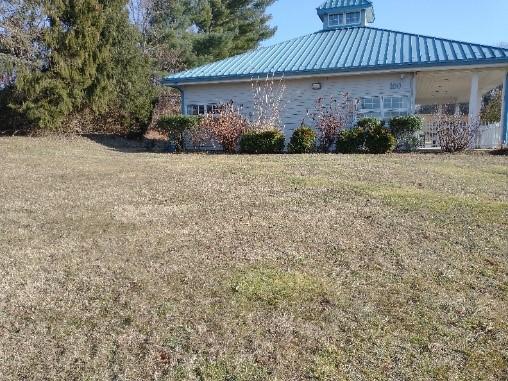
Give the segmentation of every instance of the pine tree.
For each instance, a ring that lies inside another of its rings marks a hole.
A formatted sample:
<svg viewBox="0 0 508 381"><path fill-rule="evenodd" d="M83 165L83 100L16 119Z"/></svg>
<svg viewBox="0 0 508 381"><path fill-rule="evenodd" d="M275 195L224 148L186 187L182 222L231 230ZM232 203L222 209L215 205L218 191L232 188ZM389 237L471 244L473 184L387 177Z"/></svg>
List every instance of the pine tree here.
<svg viewBox="0 0 508 381"><path fill-rule="evenodd" d="M42 3L44 12L47 16L49 26L44 30L42 41L48 53L47 61L43 70L22 70L16 81L16 88L24 98L19 107L38 127L49 129L59 128L68 115L89 109L97 116L110 112L112 108L127 107L121 113L126 116L132 112L128 107L131 97L139 97L139 87L145 87L145 93L149 93L149 72L137 44L136 31L130 26L125 6L126 0L47 0ZM149 96L144 102L148 109L151 100ZM133 80L134 85L125 83L129 80Z"/></svg>
<svg viewBox="0 0 508 381"><path fill-rule="evenodd" d="M194 21L198 31L193 42L193 49L196 56L196 60L199 64L236 55L257 47L260 41L271 38L276 30L268 25L271 18L266 12L267 7L273 4L276 0L199 0Z"/></svg>
<svg viewBox="0 0 508 381"><path fill-rule="evenodd" d="M177 70L183 67L191 67L239 54L257 47L262 40L272 37L276 29L269 26L271 16L266 13L267 7L273 4L276 0L153 0L149 5L149 17L147 32L147 43L155 50L160 46L175 53L180 59ZM165 71L172 71L166 64Z"/></svg>

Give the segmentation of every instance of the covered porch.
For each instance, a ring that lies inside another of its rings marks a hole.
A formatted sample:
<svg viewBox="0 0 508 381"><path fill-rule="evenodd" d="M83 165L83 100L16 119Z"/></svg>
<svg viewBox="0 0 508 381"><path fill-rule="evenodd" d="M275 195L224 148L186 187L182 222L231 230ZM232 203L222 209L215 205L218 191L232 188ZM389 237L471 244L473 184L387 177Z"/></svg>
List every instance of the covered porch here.
<svg viewBox="0 0 508 381"><path fill-rule="evenodd" d="M428 115L433 106L446 105L447 111L458 114L464 114L469 121L481 121L478 134L474 148L497 148L507 144L508 136L507 122L508 102L507 86L508 76L508 66L492 67L422 71L415 74L414 88L415 100L415 112L420 111L424 120L425 148L440 147L436 131L433 130L432 121L432 116ZM484 96L492 90L500 87L502 86L502 92L501 100L502 108L499 122L493 122L487 123L481 120L482 102Z"/></svg>

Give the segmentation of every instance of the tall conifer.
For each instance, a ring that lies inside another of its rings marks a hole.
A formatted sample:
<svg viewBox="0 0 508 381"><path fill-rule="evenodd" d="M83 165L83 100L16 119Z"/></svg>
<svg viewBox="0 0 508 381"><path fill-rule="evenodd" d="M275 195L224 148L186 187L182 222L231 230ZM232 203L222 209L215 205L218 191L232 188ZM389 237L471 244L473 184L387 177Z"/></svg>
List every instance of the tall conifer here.
<svg viewBox="0 0 508 381"><path fill-rule="evenodd" d="M105 114L113 107L125 106L128 100L125 96L140 96L131 92L132 86L125 86L125 80L145 81L144 85L149 86L149 72L145 69L146 65L137 46L136 31L130 26L124 0L46 0L42 2L43 11L47 16L48 24L43 34L43 42L48 52L47 63L42 71L31 71L25 70L20 73L16 85L18 91L24 95L24 101L18 108L41 128L59 128L68 115L88 108L97 115ZM145 101L147 108L150 101L149 97ZM125 114L129 114L130 110L122 110ZM130 59L124 59L127 53ZM122 90L129 92L122 95Z"/></svg>

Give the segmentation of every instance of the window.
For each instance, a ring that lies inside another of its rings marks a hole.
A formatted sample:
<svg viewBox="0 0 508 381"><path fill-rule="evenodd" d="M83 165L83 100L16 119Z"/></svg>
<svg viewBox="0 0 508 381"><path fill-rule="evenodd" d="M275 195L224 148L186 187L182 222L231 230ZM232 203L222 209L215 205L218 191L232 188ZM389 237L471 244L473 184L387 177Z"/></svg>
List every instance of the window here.
<svg viewBox="0 0 508 381"><path fill-rule="evenodd" d="M380 97L365 97L361 99L359 114L359 117L362 118L372 117L373 118L381 118L381 101Z"/></svg>
<svg viewBox="0 0 508 381"><path fill-rule="evenodd" d="M197 105L188 105L187 108L187 114L190 115L199 115L199 106Z"/></svg>
<svg viewBox="0 0 508 381"><path fill-rule="evenodd" d="M372 97L365 97L361 98L360 106L358 112L360 118L371 117L382 119L390 119L396 116L409 115L409 98L406 96L388 96L380 97L374 96Z"/></svg>
<svg viewBox="0 0 508 381"><path fill-rule="evenodd" d="M329 17L329 26L337 26L343 24L344 15L342 14L330 14Z"/></svg>
<svg viewBox="0 0 508 381"><path fill-rule="evenodd" d="M207 114L218 114L219 112L219 105L214 103L215 104L208 104L207 107Z"/></svg>
<svg viewBox="0 0 508 381"><path fill-rule="evenodd" d="M381 106L380 103L380 98L378 97L363 97L361 101L361 109L364 110L380 110Z"/></svg>
<svg viewBox="0 0 508 381"><path fill-rule="evenodd" d="M393 117L406 115L408 114L409 106L409 102L408 97L404 96L385 96L383 99L384 118L387 119L393 118Z"/></svg>
<svg viewBox="0 0 508 381"><path fill-rule="evenodd" d="M385 96L384 99L383 105L384 109L397 109L408 108L407 103L407 97L397 96Z"/></svg>
<svg viewBox="0 0 508 381"><path fill-rule="evenodd" d="M352 12L346 14L346 24L350 25L353 24L359 24L360 22L360 12Z"/></svg>
<svg viewBox="0 0 508 381"><path fill-rule="evenodd" d="M212 113L212 114L216 114L218 111L218 105L216 104L210 104L206 105L202 104L198 105L199 104L191 104L187 106L187 115L204 115Z"/></svg>

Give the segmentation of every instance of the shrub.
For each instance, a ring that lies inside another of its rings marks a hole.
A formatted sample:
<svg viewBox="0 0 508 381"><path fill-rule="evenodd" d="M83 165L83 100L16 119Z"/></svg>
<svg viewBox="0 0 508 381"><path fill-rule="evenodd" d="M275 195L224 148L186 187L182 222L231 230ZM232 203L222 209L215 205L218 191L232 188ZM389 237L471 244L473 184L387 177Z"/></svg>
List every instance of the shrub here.
<svg viewBox="0 0 508 381"><path fill-rule="evenodd" d="M414 151L419 147L420 143L419 137L417 135L422 129L422 120L419 116L412 115L408 116L400 116L392 118L389 123L390 132L397 138L397 145L396 150L400 152L410 152Z"/></svg>
<svg viewBox="0 0 508 381"><path fill-rule="evenodd" d="M393 151L397 143L396 139L388 129L383 126L383 123L379 123L378 125L372 126L366 130L365 135L365 146L369 153L376 154L382 154L387 153Z"/></svg>
<svg viewBox="0 0 508 381"><path fill-rule="evenodd" d="M365 130L372 129L370 128L384 127L385 123L385 122L376 118L373 118L369 117L367 118L363 118L357 121L356 126Z"/></svg>
<svg viewBox="0 0 508 381"><path fill-rule="evenodd" d="M191 131L196 128L199 122L199 118L195 116L176 115L174 116L167 116L163 117L158 121L157 126L157 130L166 134L167 132L169 140L175 144L177 152L180 152L184 150L184 140L186 131Z"/></svg>
<svg viewBox="0 0 508 381"><path fill-rule="evenodd" d="M380 154L389 152L393 150L396 144L396 140L389 130L384 127L384 122L374 118L364 118L357 122L356 127L349 130L341 131L338 136L336 149L337 153L355 153L366 152L374 154Z"/></svg>
<svg viewBox="0 0 508 381"><path fill-rule="evenodd" d="M313 129L307 126L302 125L294 131L289 144L288 149L289 153L298 154L311 153L315 151L316 147L317 135Z"/></svg>
<svg viewBox="0 0 508 381"><path fill-rule="evenodd" d="M19 97L14 88L11 86L3 89L0 88L0 135L5 134L27 133L31 131L32 126L27 118L24 114L17 111L14 108L10 107L10 103L23 101Z"/></svg>
<svg viewBox="0 0 508 381"><path fill-rule="evenodd" d="M238 145L242 135L248 128L248 122L241 114L239 109L232 102L220 106L216 114L207 114L201 121L199 127L199 132L195 137L199 140L204 140L210 138L218 142L226 153L236 153Z"/></svg>
<svg viewBox="0 0 508 381"><path fill-rule="evenodd" d="M327 102L322 98L318 99L315 104L315 110L311 115L318 133L318 144L320 152L329 152L336 140L338 133L342 130L351 127L356 116L357 100L353 99L346 93L341 93L338 98L333 97Z"/></svg>
<svg viewBox="0 0 508 381"><path fill-rule="evenodd" d="M440 108L433 118L439 141L440 146L442 151L450 153L459 152L471 148L478 134L480 124L480 120L470 120L466 115L460 114L448 115L443 112L442 108Z"/></svg>
<svg viewBox="0 0 508 381"><path fill-rule="evenodd" d="M284 134L278 129L271 129L269 130L252 130L243 134L240 141L240 148L242 153L253 154L266 154L283 153L285 142Z"/></svg>
<svg viewBox="0 0 508 381"><path fill-rule="evenodd" d="M358 127L356 127L351 129L342 131L339 133L336 145L336 152L344 154L359 153L364 151L365 139L365 129Z"/></svg>

